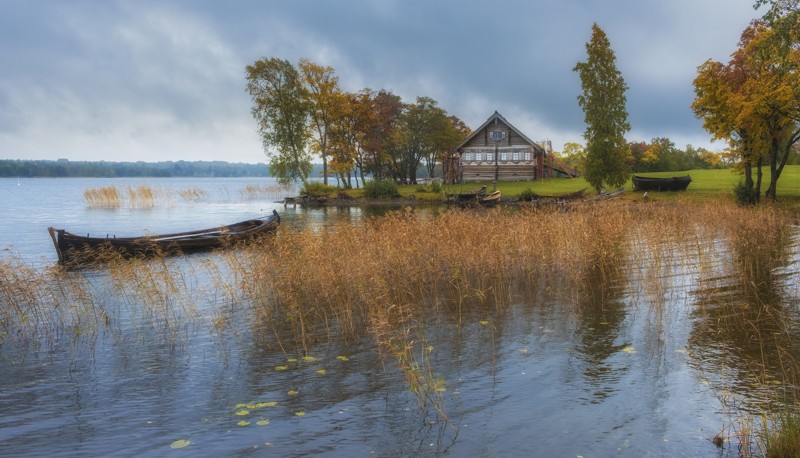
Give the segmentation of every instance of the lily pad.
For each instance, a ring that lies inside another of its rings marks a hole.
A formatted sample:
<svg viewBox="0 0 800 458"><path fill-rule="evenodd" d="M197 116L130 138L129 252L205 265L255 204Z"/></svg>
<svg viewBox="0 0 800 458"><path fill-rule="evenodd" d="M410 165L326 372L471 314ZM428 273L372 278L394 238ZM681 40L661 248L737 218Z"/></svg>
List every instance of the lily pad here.
<svg viewBox="0 0 800 458"><path fill-rule="evenodd" d="M249 421L243 420L238 422L237 421L237 425L241 427L248 426L252 423Z"/></svg>
<svg viewBox="0 0 800 458"><path fill-rule="evenodd" d="M293 363L298 361L297 358L289 358L288 357L287 362Z"/></svg>
<svg viewBox="0 0 800 458"><path fill-rule="evenodd" d="M177 440L173 441L170 445L170 448L174 449L178 449L183 448L191 444L191 441L187 439L179 439L181 440Z"/></svg>
<svg viewBox="0 0 800 458"><path fill-rule="evenodd" d="M349 358L346 356L340 356L342 355L336 357L336 359L337 359L344 362L349 361Z"/></svg>
<svg viewBox="0 0 800 458"><path fill-rule="evenodd" d="M268 419L257 420L256 424L260 426L268 425L270 422L270 420Z"/></svg>
<svg viewBox="0 0 800 458"><path fill-rule="evenodd" d="M299 391L295 390L291 390L287 391L287 393L289 396L295 396L299 394Z"/></svg>
<svg viewBox="0 0 800 458"><path fill-rule="evenodd" d="M303 411L297 411L293 414L296 416L305 416L305 412Z"/></svg>
<svg viewBox="0 0 800 458"><path fill-rule="evenodd" d="M264 402L261 402L254 405L255 407L253 408L258 408L271 407L277 405L277 402L275 401L268 401Z"/></svg>
<svg viewBox="0 0 800 458"><path fill-rule="evenodd" d="M630 346L626 346L622 351L626 353L631 354L636 353L636 351L634 347Z"/></svg>
<svg viewBox="0 0 800 458"><path fill-rule="evenodd" d="M275 369L277 371L283 371L288 370L288 366L284 365L278 365L280 366L276 366Z"/></svg>
<svg viewBox="0 0 800 458"><path fill-rule="evenodd" d="M483 320L479 322L480 324L485 326L489 324L489 321Z"/></svg>
<svg viewBox="0 0 800 458"><path fill-rule="evenodd" d="M326 374L326 370L324 369L317 369L319 370L315 370L315 373L322 375L324 375Z"/></svg>
<svg viewBox="0 0 800 458"><path fill-rule="evenodd" d="M235 411L235 415L240 416L246 416L250 414L249 410L243 409L236 412Z"/></svg>
<svg viewBox="0 0 800 458"><path fill-rule="evenodd" d="M314 362L319 361L319 358L317 358L313 356L305 356L301 358L304 360L302 361L309 362Z"/></svg>

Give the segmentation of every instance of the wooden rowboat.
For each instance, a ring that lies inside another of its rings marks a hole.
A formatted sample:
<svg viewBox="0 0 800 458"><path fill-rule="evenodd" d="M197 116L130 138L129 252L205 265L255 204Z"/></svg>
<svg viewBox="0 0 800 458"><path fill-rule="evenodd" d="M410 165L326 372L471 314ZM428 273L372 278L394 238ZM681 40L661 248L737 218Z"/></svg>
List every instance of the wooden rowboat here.
<svg viewBox="0 0 800 458"><path fill-rule="evenodd" d="M665 178L645 177L637 176L633 175L632 179L634 187L634 191L685 191L692 180L690 175Z"/></svg>
<svg viewBox="0 0 800 458"><path fill-rule="evenodd" d="M277 211L273 210L273 214L265 217L248 220L225 226L194 231L157 235L150 235L135 237L118 237L114 236L98 237L83 236L71 233L65 230L49 227L48 230L55 246L59 263L73 265L108 260L118 256L126 257L166 255L204 251L228 246L241 242L250 241L261 235L275 231L281 222Z"/></svg>
<svg viewBox="0 0 800 458"><path fill-rule="evenodd" d="M500 200L501 196L501 192L498 190L493 192L486 196L479 199L479 203L484 206L493 206L497 204Z"/></svg>
<svg viewBox="0 0 800 458"><path fill-rule="evenodd" d="M485 196L486 196L487 186L485 185L481 187L473 190L469 192L462 193L446 194L448 201L461 204L466 203L473 202Z"/></svg>

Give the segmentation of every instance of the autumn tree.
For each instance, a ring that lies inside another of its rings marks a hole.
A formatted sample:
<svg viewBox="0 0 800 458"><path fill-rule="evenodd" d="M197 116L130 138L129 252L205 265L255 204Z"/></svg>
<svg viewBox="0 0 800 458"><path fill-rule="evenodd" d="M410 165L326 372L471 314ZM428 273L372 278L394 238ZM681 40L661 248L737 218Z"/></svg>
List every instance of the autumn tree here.
<svg viewBox="0 0 800 458"><path fill-rule="evenodd" d="M323 182L327 185L328 179L329 137L336 105L341 98L342 92L338 85L338 79L334 74L334 69L329 66L322 66L305 59L301 59L298 64L300 75L307 100L309 104L309 126L311 133L311 143L312 151L320 156L323 164Z"/></svg>
<svg viewBox="0 0 800 458"><path fill-rule="evenodd" d="M416 183L417 168L425 158L436 155L447 140L440 137L440 132L447 127L449 121L445 111L439 107L436 101L427 97L418 97L416 103L407 105L400 119L399 129L395 131L393 148L395 153L394 157L396 177L402 180Z"/></svg>
<svg viewBox="0 0 800 458"><path fill-rule="evenodd" d="M266 153L270 160L270 172L282 184L298 181L305 183L312 169L311 156L307 150L307 122L310 107L298 72L293 65L286 60L275 58L263 58L246 67L247 91L252 99L251 113L257 121L258 127Z"/></svg>
<svg viewBox="0 0 800 458"><path fill-rule="evenodd" d="M710 60L700 66L694 82L696 98L692 105L694 112L714 138L726 140L740 156L744 175L743 190L737 190L737 196L747 196L747 201L759 201L763 176L762 164L766 162L770 169L769 185L765 194L767 200L775 200L778 181L794 145L800 138L800 81L797 74L800 69L800 55L797 49L798 37L791 34L781 37L763 21L754 21L743 33L739 45L730 62L725 65ZM755 167L756 179L751 176Z"/></svg>
<svg viewBox="0 0 800 458"><path fill-rule="evenodd" d="M627 120L626 99L625 92L628 88L616 64L616 58L606 34L598 25L593 24L591 40L586 44L587 61L577 63L573 70L578 73L581 81L582 95L578 95L578 102L585 115L586 129L584 135L586 142L586 155L583 176L600 194L606 186L614 188L623 186L631 175L626 162L629 154L628 145L624 137L630 126Z"/></svg>
<svg viewBox="0 0 800 458"><path fill-rule="evenodd" d="M370 174L377 180L383 180L394 176L394 170L391 152L394 151L393 140L397 138L396 131L400 124L400 120L405 106L400 97L384 89L376 92L365 89L361 92L369 97L361 100L368 105L362 126L364 135L362 149L364 157L363 166L365 172Z"/></svg>

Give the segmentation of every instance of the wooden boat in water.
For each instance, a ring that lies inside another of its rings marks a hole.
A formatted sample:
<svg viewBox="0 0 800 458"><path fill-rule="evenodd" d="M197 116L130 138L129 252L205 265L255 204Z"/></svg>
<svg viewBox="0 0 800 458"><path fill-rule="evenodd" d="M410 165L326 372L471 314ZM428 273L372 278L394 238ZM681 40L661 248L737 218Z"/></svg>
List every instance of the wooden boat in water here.
<svg viewBox="0 0 800 458"><path fill-rule="evenodd" d="M685 191L692 180L689 175L683 176L663 178L634 176L632 178L634 187L634 191Z"/></svg>
<svg viewBox="0 0 800 458"><path fill-rule="evenodd" d="M193 231L158 235L150 235L135 237L117 237L113 236L95 237L77 235L62 229L48 228L57 252L59 263L72 265L109 260L119 256L128 257L166 255L204 251L228 246L242 242L250 241L261 235L273 232L279 227L280 219L277 211L273 210L273 214L265 217L252 219L224 226Z"/></svg>

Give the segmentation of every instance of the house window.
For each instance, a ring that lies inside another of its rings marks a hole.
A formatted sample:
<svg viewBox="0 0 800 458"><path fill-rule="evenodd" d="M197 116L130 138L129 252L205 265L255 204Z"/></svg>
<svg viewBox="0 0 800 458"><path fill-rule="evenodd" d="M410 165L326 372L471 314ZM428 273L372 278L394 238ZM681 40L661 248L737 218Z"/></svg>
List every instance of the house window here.
<svg viewBox="0 0 800 458"><path fill-rule="evenodd" d="M471 161L472 159L472 153L465 153L464 156L464 160L467 161Z"/></svg>
<svg viewBox="0 0 800 458"><path fill-rule="evenodd" d="M484 160L481 158L483 157L482 153L478 152L476 153L475 154L475 159L476 161L480 161Z"/></svg>
<svg viewBox="0 0 800 458"><path fill-rule="evenodd" d="M529 152L525 152L524 155L524 160L526 161L530 161L531 159L531 153Z"/></svg>
<svg viewBox="0 0 800 458"><path fill-rule="evenodd" d="M515 161L519 161L520 159L520 153L518 152L513 152L512 155L512 160Z"/></svg>
<svg viewBox="0 0 800 458"><path fill-rule="evenodd" d="M493 161L494 159L494 153L490 152L487 152L486 155L486 160L489 161Z"/></svg>
<svg viewBox="0 0 800 458"><path fill-rule="evenodd" d="M504 153L500 153L500 160L505 161L509 160L508 159L508 153L502 152Z"/></svg>

